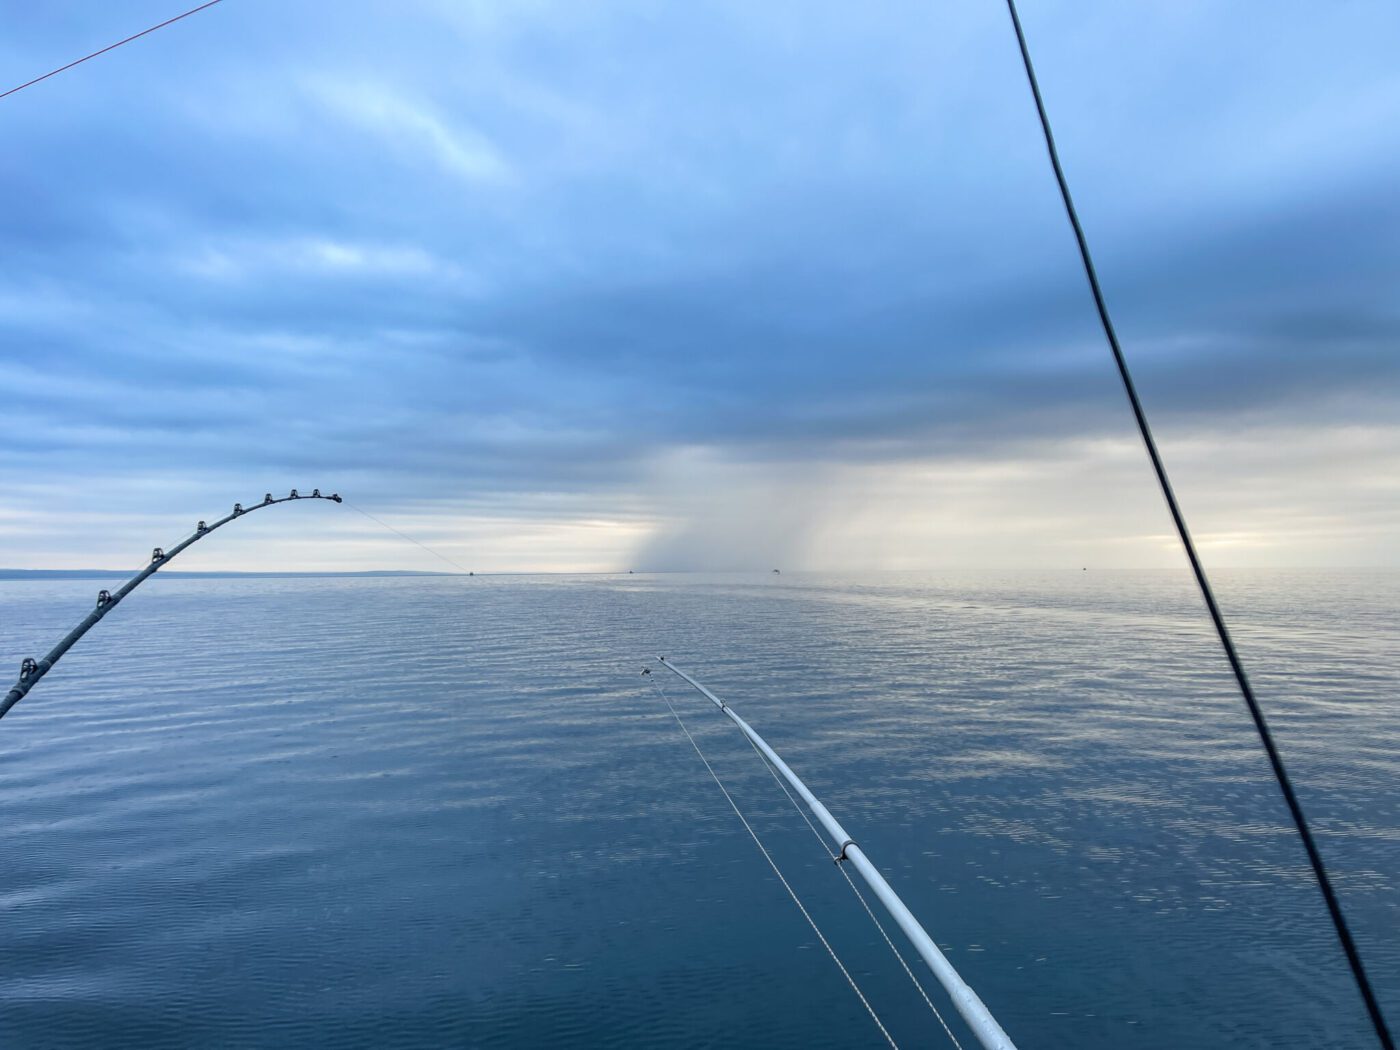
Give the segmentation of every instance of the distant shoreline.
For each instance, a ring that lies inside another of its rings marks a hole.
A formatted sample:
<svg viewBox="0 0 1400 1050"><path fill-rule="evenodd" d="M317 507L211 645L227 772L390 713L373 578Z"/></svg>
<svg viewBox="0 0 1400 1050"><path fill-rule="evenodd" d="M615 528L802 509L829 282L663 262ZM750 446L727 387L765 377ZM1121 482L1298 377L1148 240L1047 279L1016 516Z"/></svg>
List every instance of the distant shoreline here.
<svg viewBox="0 0 1400 1050"><path fill-rule="evenodd" d="M369 579L411 577L459 578L513 576L603 576L657 574L671 570L522 571L495 571L454 573L422 570L314 571L192 571L162 570L154 578L208 579L345 578ZM138 570L92 569L0 569L0 582L54 580L89 580L130 579Z"/></svg>
<svg viewBox="0 0 1400 1050"><path fill-rule="evenodd" d="M278 571L256 572L218 571L171 571L158 572L157 577L170 577L190 579L259 578L369 578L438 576L442 577L465 576L469 574L426 571L391 570L349 572L345 571ZM138 570L81 569L69 570L45 569L0 569L0 581L128 579Z"/></svg>

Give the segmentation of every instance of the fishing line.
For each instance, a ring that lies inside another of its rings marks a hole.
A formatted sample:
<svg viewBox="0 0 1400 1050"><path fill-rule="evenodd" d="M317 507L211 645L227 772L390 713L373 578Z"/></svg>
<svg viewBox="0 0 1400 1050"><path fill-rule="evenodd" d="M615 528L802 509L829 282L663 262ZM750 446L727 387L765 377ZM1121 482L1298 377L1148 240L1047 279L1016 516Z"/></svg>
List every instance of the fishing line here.
<svg viewBox="0 0 1400 1050"><path fill-rule="evenodd" d="M108 52L222 2L222 0L210 0L203 4L117 42L1 93L0 98L4 98Z"/></svg>
<svg viewBox="0 0 1400 1050"><path fill-rule="evenodd" d="M838 869L927 1005L957 1050L963 1050L962 1046L906 961L869 905L866 899L839 859L835 858ZM804 807L800 805L769 760L748 737L744 736L754 752L804 821L819 845L823 854L830 856L826 841L813 824Z"/></svg>
<svg viewBox="0 0 1400 1050"><path fill-rule="evenodd" d="M346 500L345 504L386 529L458 569L463 573L472 574L472 572L451 559L423 543L378 518Z"/></svg>
<svg viewBox="0 0 1400 1050"><path fill-rule="evenodd" d="M1347 961L1383 1049L1394 1050L1395 1046L1312 832L1227 627L1170 482L1114 328L1059 156L1015 1L1006 2L1037 111L1048 155L1100 320L1139 431L1204 602L1301 839Z"/></svg>
<svg viewBox="0 0 1400 1050"><path fill-rule="evenodd" d="M744 816L726 787L718 776L655 676L647 676L715 782L769 865L852 989L890 1046L898 1050L897 1045L874 1009L774 860L756 832Z"/></svg>

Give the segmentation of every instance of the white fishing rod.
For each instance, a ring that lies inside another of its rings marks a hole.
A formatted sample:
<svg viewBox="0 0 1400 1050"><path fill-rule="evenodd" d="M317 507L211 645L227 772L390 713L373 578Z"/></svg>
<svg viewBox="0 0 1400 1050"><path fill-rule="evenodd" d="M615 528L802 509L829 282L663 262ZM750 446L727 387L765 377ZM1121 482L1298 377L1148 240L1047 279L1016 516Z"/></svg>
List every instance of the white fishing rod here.
<svg viewBox="0 0 1400 1050"><path fill-rule="evenodd" d="M848 863L858 872L905 934L948 994L959 1013L986 1050L1016 1050L1014 1044L978 996L956 971L923 927L845 829L783 760L747 722L702 684L663 657L659 661L716 705L760 751L783 778L798 794L823 826L836 848L835 860Z"/></svg>

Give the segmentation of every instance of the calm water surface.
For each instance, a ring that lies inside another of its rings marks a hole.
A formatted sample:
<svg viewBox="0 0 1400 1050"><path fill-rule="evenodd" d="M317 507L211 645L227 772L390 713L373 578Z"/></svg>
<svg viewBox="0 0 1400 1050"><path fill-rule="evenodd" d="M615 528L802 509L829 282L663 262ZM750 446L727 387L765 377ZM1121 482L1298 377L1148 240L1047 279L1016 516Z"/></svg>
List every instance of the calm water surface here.
<svg viewBox="0 0 1400 1050"><path fill-rule="evenodd" d="M646 657L663 652L737 706L844 821L1023 1048L1366 1047L1374 1044L1277 791L1185 575L1088 573L1032 575L490 577L359 580L153 580L87 638L0 726L0 1047L881 1046L881 1039L639 671ZM1394 1024L1400 1015L1400 574L1240 573L1220 576L1223 597ZM675 679L665 684L697 738L903 1046L948 1044L833 867L735 729ZM41 654L85 613L100 582L0 583L0 659Z"/></svg>

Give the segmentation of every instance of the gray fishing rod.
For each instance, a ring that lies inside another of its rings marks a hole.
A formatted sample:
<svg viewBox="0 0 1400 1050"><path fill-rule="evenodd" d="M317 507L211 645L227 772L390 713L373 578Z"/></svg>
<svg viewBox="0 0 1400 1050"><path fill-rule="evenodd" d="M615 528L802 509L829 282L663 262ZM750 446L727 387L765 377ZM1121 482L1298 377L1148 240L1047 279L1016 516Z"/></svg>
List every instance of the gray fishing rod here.
<svg viewBox="0 0 1400 1050"><path fill-rule="evenodd" d="M872 890L948 994L954 1005L985 1050L1016 1050L1015 1045L978 996L950 963L925 929L847 831L787 764L750 725L725 702L694 678L662 656L658 661L717 706L758 749L771 766L797 793L828 834L837 853L832 858L838 863L849 863Z"/></svg>
<svg viewBox="0 0 1400 1050"><path fill-rule="evenodd" d="M106 589L99 590L94 610L44 657L37 661L29 657L23 659L18 680L0 704L0 719L19 702L73 645L135 588L189 546L226 524L261 508L295 500L320 499L341 503L343 499L337 494L323 496L317 488L308 496L301 495L293 488L288 496L274 499L271 493L266 494L262 502L245 508L238 502L229 514L211 524L199 521L193 534L166 552L160 546L153 549L150 563L113 594Z"/></svg>

